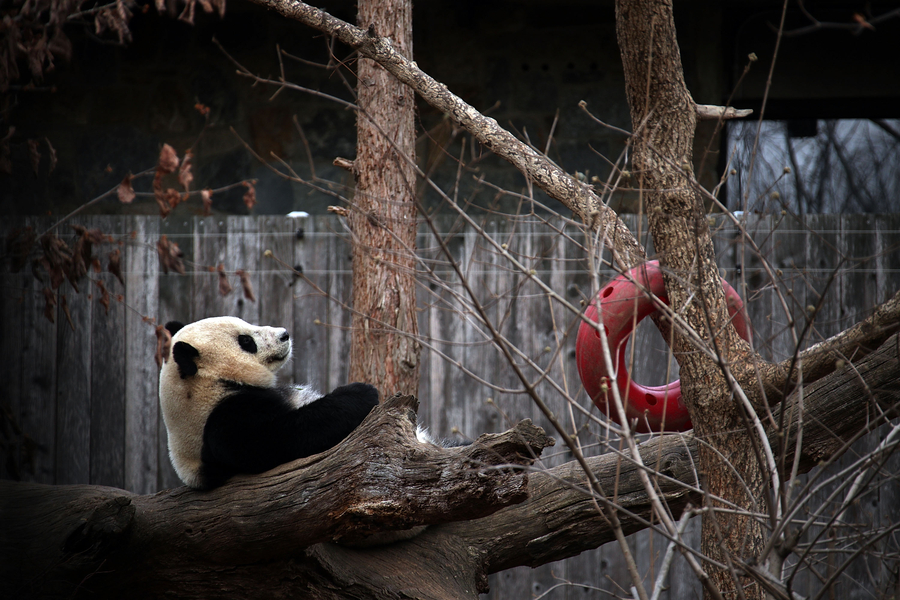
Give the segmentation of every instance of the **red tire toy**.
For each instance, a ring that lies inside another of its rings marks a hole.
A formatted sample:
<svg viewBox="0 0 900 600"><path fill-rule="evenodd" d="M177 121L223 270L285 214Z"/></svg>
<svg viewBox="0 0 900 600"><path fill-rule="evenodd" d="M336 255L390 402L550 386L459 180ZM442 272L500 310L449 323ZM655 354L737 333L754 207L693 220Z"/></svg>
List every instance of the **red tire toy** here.
<svg viewBox="0 0 900 600"><path fill-rule="evenodd" d="M624 404L628 421L637 418L636 432L685 431L692 427L688 412L681 398L680 381L661 386L643 386L633 381L626 369L626 345L634 326L656 310L654 304L630 278L668 304L663 277L657 261L650 261L611 281L601 289L586 311L586 317L598 323L597 298L601 302L603 321L616 374L616 382ZM596 406L610 418L621 423L608 391L603 391L603 384L609 385L611 378L605 367L599 333L592 325L582 322L577 335L576 350L577 368L584 387ZM749 331L743 308L743 302L737 293L726 281L722 280L729 312L739 335L749 341Z"/></svg>

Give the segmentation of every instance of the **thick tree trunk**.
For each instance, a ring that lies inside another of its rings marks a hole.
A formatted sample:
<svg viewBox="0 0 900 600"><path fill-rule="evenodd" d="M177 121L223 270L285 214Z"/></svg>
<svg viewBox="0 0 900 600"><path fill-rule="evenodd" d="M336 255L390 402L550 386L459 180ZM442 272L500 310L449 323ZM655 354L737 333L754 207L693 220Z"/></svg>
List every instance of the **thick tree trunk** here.
<svg viewBox="0 0 900 600"><path fill-rule="evenodd" d="M395 393L415 394L418 386L420 346L417 341L415 238L416 234L414 92L371 59L360 58L358 68L357 154L353 168L356 179L354 202L349 218L353 239L353 310L350 361L350 380L376 382L385 396ZM412 59L412 8L410 0L360 0L358 22L374 36L388 36L405 57Z"/></svg>
<svg viewBox="0 0 900 600"><path fill-rule="evenodd" d="M708 224L692 167L692 150L698 111L685 85L670 0L620 1L616 1L617 31L635 137L633 168L645 198L650 230L663 269L670 306L677 307L686 324L706 346L706 352L677 328L673 348L680 367L682 397L690 412L696 435L705 441L700 453L700 469L707 495L705 504L709 509L742 506L758 514L767 512L770 483L759 449L760 442L741 403L732 392L722 366L748 361L749 349L730 324ZM708 559L730 567L735 561L756 559L765 542L763 522L747 513L710 511L703 519L701 551ZM742 577L735 578L733 569L709 567L713 585L727 598L763 599L763 589ZM749 395L758 387L749 375L740 382Z"/></svg>

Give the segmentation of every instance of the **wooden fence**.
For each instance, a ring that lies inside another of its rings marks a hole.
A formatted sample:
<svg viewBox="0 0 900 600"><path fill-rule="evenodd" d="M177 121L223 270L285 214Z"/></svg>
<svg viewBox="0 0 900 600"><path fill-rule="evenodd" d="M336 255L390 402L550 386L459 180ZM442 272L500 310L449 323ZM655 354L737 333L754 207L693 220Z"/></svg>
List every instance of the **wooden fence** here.
<svg viewBox="0 0 900 600"><path fill-rule="evenodd" d="M116 242L96 245L93 252L105 270L108 252L119 248L124 285L106 270L91 271L76 290L64 282L47 306L47 276L38 281L29 267L11 273L11 251L5 243L0 300L0 343L2 347L2 477L57 484L92 483L150 493L180 484L167 458L165 431L158 411L155 325L172 319L187 322L214 315L235 315L251 322L289 327L296 344L289 380L312 382L324 391L346 381L351 257L345 229L336 217L202 217L164 220L137 215L78 218L74 223L108 233ZM723 216L711 217L721 271L745 299L753 328L754 344L767 358L784 359L795 348L776 288L781 291L800 332L811 314L817 316L802 345L830 336L857 321L900 288L900 215L809 216L802 219L750 215L744 225L759 252ZM547 223L535 217L485 219L479 229L461 227L452 217L441 217L437 223L485 312L520 354L518 360L530 378L548 370L538 389L556 414L565 416L591 454L604 451L602 428L571 406L569 399L596 415L582 390L575 365L576 317L547 295L541 283L575 306L612 275L608 268L591 277L584 234L570 225ZM454 429L469 437L504 428L526 416L549 429L477 319L477 309L424 226L418 243L421 259L419 296L421 344L420 420L439 436L450 436ZM606 598L631 585L615 544L537 569L515 569L492 577L492 598ZM676 377L677 367L651 324L639 329L634 377L654 385ZM890 523L900 518L900 489L891 481L860 505L855 516L867 522ZM871 562L850 568L835 597L878 597ZM644 532L629 538L642 569L653 577L667 540ZM700 597L700 588L680 557L672 569L667 599ZM156 244L162 234L183 250L186 274L161 273ZM42 233L55 224L47 218L8 220L3 235L27 225ZM244 299L235 270L247 270L257 300ZM816 577L827 576L827 564L819 575L804 572L796 589L816 590ZM878 433L859 442L842 464L877 444ZM552 466L572 458L557 445L543 459ZM216 266L222 265L235 291L222 296ZM779 273L776 287L761 268L760 253ZM108 309L102 305L99 281L112 296ZM887 473L900 473L896 456L884 466ZM503 252L515 257L527 271L516 270ZM699 524L693 523L687 539L697 542ZM632 218L626 219L633 230L647 231ZM62 226L59 235L71 238L71 228Z"/></svg>

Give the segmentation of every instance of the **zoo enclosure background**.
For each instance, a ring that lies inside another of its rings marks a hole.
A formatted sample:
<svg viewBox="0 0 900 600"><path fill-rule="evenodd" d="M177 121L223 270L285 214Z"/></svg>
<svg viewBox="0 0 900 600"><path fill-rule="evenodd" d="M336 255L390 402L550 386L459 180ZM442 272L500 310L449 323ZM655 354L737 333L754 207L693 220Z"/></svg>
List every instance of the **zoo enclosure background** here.
<svg viewBox="0 0 900 600"><path fill-rule="evenodd" d="M44 315L44 287L27 268L15 274L4 261L0 302L3 397L2 477L52 484L102 484L146 494L180 485L167 457L165 429L158 410L155 323L230 314L255 323L286 326L292 331L296 351L287 380L313 383L324 392L346 382L349 338L350 249L342 223L334 215L292 220L283 216L160 218L141 216L95 216L72 221L121 240L124 287L110 272L90 272L77 294L66 281L59 288L52 324ZM822 293L826 294L804 347L859 321L900 287L900 215L809 215L802 218L748 215L744 224L768 261L784 274L778 284L788 296L799 331ZM438 435L450 437L453 427L469 438L506 428L525 417L553 431L526 395L490 389L479 377L509 391L521 387L475 319L471 308L454 299L466 293L423 225L418 243L423 266L418 293L422 342L419 421ZM503 334L580 404L595 412L581 387L575 364L574 344L577 321L550 300L527 275L516 271L486 244L480 233L444 215L437 220L455 257ZM488 235L505 245L555 291L577 304L592 292L582 232L559 221L555 229L534 216L485 218L481 226ZM745 301L753 328L754 344L770 359L790 356L793 344L773 288L735 226L720 215L711 216L720 270ZM549 591L548 597L603 598L628 579L615 544L537 569L517 569L492 576L491 598L523 598ZM853 508L851 523L890 524L900 520L900 459L894 455L883 468L890 477ZM668 368L678 371L654 327L639 328L633 376L642 383L664 384ZM838 598L868 598L877 593L874 572L885 567L877 561L859 561L838 584ZM629 538L644 572L657 567L666 540L644 531ZM160 234L179 244L185 255L186 275L161 272L155 246ZM701 588L685 564L676 562L670 575L669 599L699 597ZM596 441L602 429L574 411L575 424L590 455L605 451ZM566 399L545 381L537 387L557 415L571 414ZM56 223L49 218L10 218L3 235L25 225L43 233ZM834 468L846 465L879 444L878 431L858 442ZM235 270L248 271L257 301L244 299ZM549 467L572 459L567 450L549 449L542 462ZM222 296L215 267L222 264L235 291ZM98 301L100 289L90 280L101 281L114 297L107 311ZM817 577L809 572L798 579L799 590L815 591ZM286 265L300 266L305 277L332 297L323 296ZM102 262L115 245L103 244L93 250ZM697 542L700 522L691 525L688 540ZM551 588L564 580L593 586ZM634 232L639 230L636 216L623 217ZM57 230L64 237L72 235L68 222ZM601 284L614 274L603 269Z"/></svg>

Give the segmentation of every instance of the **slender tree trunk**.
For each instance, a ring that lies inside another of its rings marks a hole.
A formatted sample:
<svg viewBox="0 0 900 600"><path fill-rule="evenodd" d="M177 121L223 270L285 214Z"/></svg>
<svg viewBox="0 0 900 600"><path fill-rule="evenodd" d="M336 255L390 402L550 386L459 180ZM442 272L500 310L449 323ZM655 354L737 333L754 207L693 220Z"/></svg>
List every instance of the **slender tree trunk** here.
<svg viewBox="0 0 900 600"><path fill-rule="evenodd" d="M724 364L747 363L749 349L730 324L710 233L692 166L692 149L698 110L685 84L670 0L617 1L617 30L626 78L626 87L635 135L633 169L644 192L650 231L664 271L669 302ZM718 360L699 350L682 332L676 332L673 349L679 362L683 399L690 412L696 435L705 442L700 451L700 469L707 495L705 503L708 508L723 508L729 503L765 514L768 480L757 448L759 444L738 399L733 395ZM709 512L703 519L701 553L720 564L733 566L736 559L754 561L764 544L763 522L748 514ZM765 597L759 586L742 577L735 578L731 569L718 569L706 563L712 582L728 598L744 597L751 600ZM742 387L751 391L757 387L748 376Z"/></svg>
<svg viewBox="0 0 900 600"><path fill-rule="evenodd" d="M415 173L412 162L415 156L414 93L372 60L360 57L358 68L358 143L354 171L356 178L355 206L351 210L349 219L353 237L353 308L350 379L356 381L377 382L384 398L394 393L417 394L420 346L416 341L417 327L414 259L416 230ZM358 24L376 35L390 37L399 51L408 58L412 59L412 6L410 0L360 0L358 7Z"/></svg>

